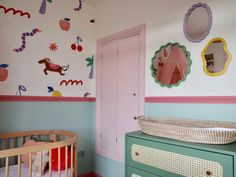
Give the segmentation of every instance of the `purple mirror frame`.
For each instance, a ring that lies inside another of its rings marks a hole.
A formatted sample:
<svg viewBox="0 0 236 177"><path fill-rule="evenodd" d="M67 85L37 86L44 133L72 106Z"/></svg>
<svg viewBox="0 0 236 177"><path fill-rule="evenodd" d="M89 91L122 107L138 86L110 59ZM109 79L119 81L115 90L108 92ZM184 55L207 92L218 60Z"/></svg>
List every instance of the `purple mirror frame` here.
<svg viewBox="0 0 236 177"><path fill-rule="evenodd" d="M206 38L206 37L209 33L211 29L212 23L212 13L208 5L204 3L196 3L198 4L194 4L187 12L184 19L183 28L184 34L186 38L187 39L192 42L195 43L200 42L204 39ZM187 22L188 24L189 17L193 11L197 8L199 7L203 7L207 12L208 16L208 24L207 29L202 36L198 39L194 39L190 36L189 35L187 27Z"/></svg>

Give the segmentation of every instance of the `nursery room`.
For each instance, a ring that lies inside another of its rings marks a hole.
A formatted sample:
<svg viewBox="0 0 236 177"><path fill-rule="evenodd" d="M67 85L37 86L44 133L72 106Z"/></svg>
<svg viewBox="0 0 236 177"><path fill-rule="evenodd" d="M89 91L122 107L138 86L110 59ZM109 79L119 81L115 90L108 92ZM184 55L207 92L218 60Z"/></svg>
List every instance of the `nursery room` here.
<svg viewBox="0 0 236 177"><path fill-rule="evenodd" d="M0 0L0 119L0 177L71 177L203 177L236 177L236 60L236 22L235 0L128 0Z"/></svg>

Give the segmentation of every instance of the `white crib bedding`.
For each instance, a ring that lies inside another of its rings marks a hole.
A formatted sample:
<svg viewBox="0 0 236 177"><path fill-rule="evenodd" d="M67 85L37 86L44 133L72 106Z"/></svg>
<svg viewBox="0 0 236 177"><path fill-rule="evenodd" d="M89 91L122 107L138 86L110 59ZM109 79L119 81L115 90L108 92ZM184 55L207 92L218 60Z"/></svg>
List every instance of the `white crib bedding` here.
<svg viewBox="0 0 236 177"><path fill-rule="evenodd" d="M13 166L9 166L9 177L17 177L18 175L18 166L16 165L11 165ZM28 166L23 163L21 165L21 177L28 177ZM4 168L0 168L0 177L5 177L5 166ZM52 171L52 177L58 177L58 172L56 171ZM61 171L61 177L66 177L66 171L64 170L65 171ZM49 177L49 172L47 169L45 173L43 176L44 177ZM70 169L68 169L68 177L72 176L70 174ZM33 175L32 177L34 177Z"/></svg>

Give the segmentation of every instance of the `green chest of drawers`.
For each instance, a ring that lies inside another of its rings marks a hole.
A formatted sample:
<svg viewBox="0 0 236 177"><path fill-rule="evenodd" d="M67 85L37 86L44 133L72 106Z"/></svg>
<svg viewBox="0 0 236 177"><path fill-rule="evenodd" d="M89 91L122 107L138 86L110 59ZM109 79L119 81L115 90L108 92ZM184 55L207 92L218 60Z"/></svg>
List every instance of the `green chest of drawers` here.
<svg viewBox="0 0 236 177"><path fill-rule="evenodd" d="M196 177L236 177L236 143L232 143L227 145L211 145L194 143L190 143L174 140L147 135L141 132L141 131L126 133L126 150L125 169L126 177Z"/></svg>

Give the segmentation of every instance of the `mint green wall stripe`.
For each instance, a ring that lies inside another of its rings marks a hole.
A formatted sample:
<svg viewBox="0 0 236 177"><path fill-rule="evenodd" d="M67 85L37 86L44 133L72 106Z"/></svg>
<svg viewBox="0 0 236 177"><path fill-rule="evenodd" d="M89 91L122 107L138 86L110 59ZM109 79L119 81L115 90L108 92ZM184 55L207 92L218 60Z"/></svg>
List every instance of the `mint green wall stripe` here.
<svg viewBox="0 0 236 177"><path fill-rule="evenodd" d="M145 106L145 115L148 116L154 117L156 116L161 117L159 116L168 117L181 118L202 119L215 120L228 121L232 121L236 122L236 116L235 118L236 112L236 104L192 104L166 103L146 103Z"/></svg>

